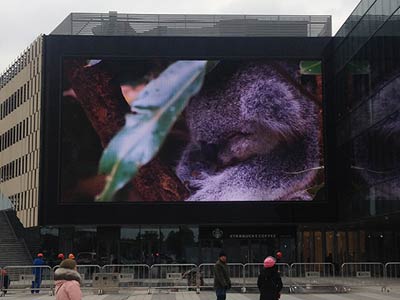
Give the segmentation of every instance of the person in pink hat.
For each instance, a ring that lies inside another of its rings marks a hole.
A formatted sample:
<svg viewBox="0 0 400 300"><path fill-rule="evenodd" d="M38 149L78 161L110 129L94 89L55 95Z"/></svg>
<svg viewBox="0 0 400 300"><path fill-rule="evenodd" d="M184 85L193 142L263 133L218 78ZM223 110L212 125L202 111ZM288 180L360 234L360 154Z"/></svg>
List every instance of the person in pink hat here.
<svg viewBox="0 0 400 300"><path fill-rule="evenodd" d="M279 272L277 271L275 258L269 255L264 261L264 267L260 273L258 277L257 285L259 289L260 293L260 300L276 300L280 298L280 293L283 286L281 278Z"/></svg>

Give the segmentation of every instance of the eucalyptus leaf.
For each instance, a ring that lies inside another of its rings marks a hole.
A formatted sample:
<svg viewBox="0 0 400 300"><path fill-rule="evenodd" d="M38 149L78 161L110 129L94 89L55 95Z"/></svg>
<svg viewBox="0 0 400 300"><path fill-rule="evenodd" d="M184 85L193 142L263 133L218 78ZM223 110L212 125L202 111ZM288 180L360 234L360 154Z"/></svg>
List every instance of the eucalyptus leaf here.
<svg viewBox="0 0 400 300"><path fill-rule="evenodd" d="M101 157L99 168L99 173L108 175L106 185L101 194L97 197L95 201L111 201L116 192L120 189L136 175L140 167L149 162L158 152L170 130L192 96L196 94L201 89L206 71L207 61L178 61L169 66L160 76L149 83L141 92L138 97L131 105L132 114L126 115L126 124L122 129L111 141Z"/></svg>
<svg viewBox="0 0 400 300"><path fill-rule="evenodd" d="M300 74L305 75L318 75L322 74L322 72L321 61L301 61L300 64Z"/></svg>

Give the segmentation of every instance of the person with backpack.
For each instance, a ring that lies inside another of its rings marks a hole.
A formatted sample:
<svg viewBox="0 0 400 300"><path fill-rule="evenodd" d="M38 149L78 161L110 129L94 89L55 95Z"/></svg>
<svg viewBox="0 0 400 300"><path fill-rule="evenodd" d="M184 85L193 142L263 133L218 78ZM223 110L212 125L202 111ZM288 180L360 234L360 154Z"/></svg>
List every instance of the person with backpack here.
<svg viewBox="0 0 400 300"><path fill-rule="evenodd" d="M264 261L264 267L261 271L258 277L257 283L260 293L260 300L278 300L280 297L280 293L283 286L281 278L279 273L276 267L276 262L274 258L269 255Z"/></svg>

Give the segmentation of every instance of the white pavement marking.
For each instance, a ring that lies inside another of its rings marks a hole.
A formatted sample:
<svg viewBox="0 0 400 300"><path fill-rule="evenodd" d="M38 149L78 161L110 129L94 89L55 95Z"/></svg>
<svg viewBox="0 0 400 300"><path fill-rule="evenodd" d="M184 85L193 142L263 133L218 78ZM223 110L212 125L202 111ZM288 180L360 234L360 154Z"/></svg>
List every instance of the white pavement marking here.
<svg viewBox="0 0 400 300"><path fill-rule="evenodd" d="M372 298L379 300L387 299L388 300L399 300L399 298L397 297L392 296L387 294L381 293L382 294L366 293L355 293L358 295L367 297Z"/></svg>
<svg viewBox="0 0 400 300"><path fill-rule="evenodd" d="M345 293L341 294L312 294L316 299L331 300L350 300L355 299L351 296L354 295L350 293L348 294Z"/></svg>
<svg viewBox="0 0 400 300"><path fill-rule="evenodd" d="M282 294L280 299L283 300L300 300L302 299L298 297L293 295L286 294Z"/></svg>
<svg viewBox="0 0 400 300"><path fill-rule="evenodd" d="M151 294L137 294L139 295L134 295L129 297L127 300L151 300L153 295Z"/></svg>
<svg viewBox="0 0 400 300"><path fill-rule="evenodd" d="M234 294L228 293L227 296L227 300L250 300L249 297L245 296L245 294Z"/></svg>
<svg viewBox="0 0 400 300"><path fill-rule="evenodd" d="M176 296L176 300L200 300L200 298L198 294L191 292L186 292L182 293L177 293Z"/></svg>
<svg viewBox="0 0 400 300"><path fill-rule="evenodd" d="M87 294L83 296L83 299L86 300L102 300L108 295L104 295L90 294L89 295Z"/></svg>

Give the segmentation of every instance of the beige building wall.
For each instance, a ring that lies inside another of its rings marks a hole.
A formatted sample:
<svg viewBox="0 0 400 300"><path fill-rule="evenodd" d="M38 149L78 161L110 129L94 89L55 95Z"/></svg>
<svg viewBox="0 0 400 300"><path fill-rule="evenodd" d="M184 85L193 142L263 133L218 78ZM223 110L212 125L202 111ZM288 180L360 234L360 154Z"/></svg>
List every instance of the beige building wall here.
<svg viewBox="0 0 400 300"><path fill-rule="evenodd" d="M39 177L40 147L41 91L42 81L43 37L38 37L24 52L0 77L0 193L9 198L15 209L19 218L25 227L33 227L38 225Z"/></svg>

